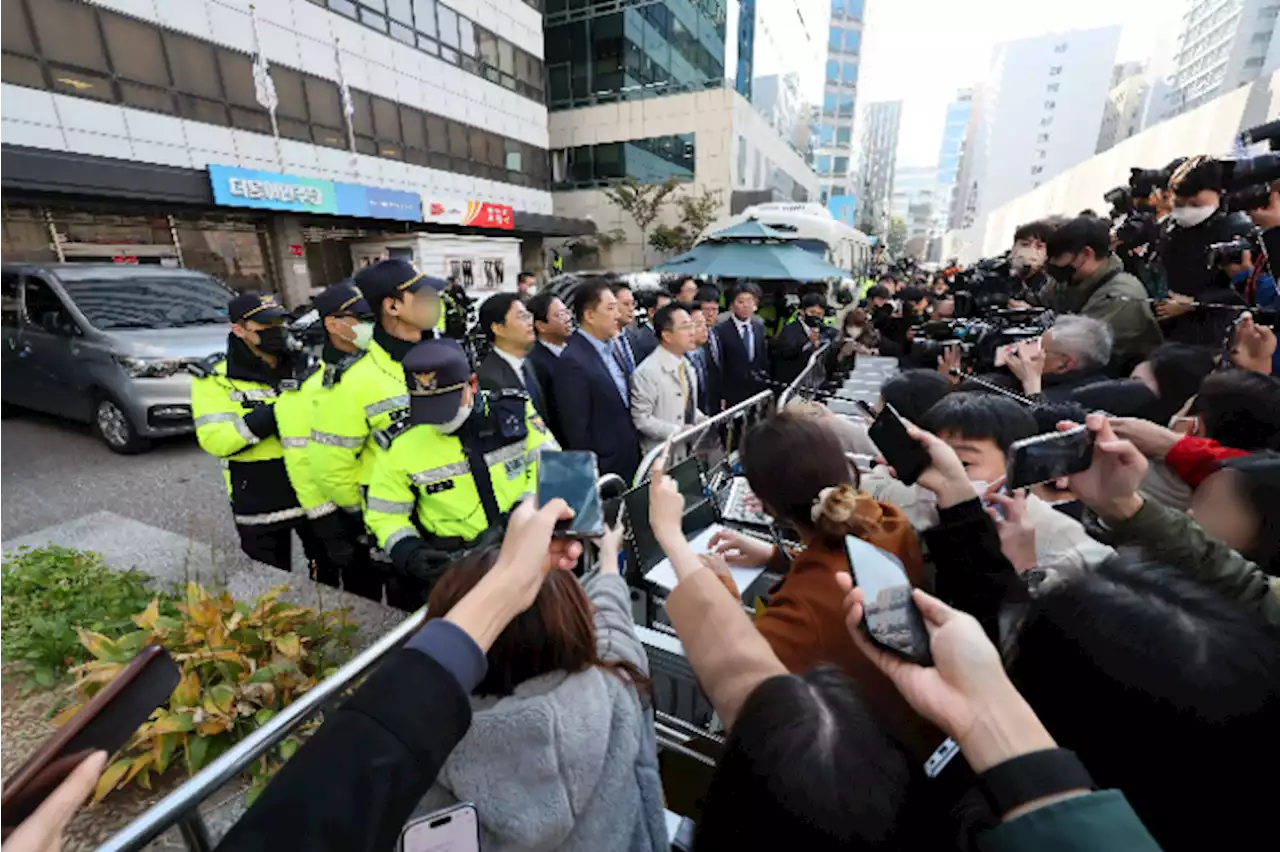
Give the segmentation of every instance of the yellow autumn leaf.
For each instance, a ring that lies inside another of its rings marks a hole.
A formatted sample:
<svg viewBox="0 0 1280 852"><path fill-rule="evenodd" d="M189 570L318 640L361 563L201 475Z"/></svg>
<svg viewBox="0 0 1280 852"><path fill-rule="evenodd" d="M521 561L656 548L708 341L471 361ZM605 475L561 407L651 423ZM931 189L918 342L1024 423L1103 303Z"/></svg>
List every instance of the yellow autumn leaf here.
<svg viewBox="0 0 1280 852"><path fill-rule="evenodd" d="M120 663L110 663L103 661L97 661L96 664L85 665L78 674L76 688L82 690L87 686L94 684L102 685L112 681L125 666Z"/></svg>
<svg viewBox="0 0 1280 852"><path fill-rule="evenodd" d="M160 616L159 613L158 598L154 598L143 612L132 616L132 619L137 626L144 629L155 631L157 622Z"/></svg>
<svg viewBox="0 0 1280 852"><path fill-rule="evenodd" d="M60 727L64 725L79 712L83 705L75 704L64 709L51 718L51 723L56 727Z"/></svg>
<svg viewBox="0 0 1280 852"><path fill-rule="evenodd" d="M151 727L151 734L156 735L167 733L186 732L194 729L193 713L169 713L160 717Z"/></svg>
<svg viewBox="0 0 1280 852"><path fill-rule="evenodd" d="M230 715L233 711L235 699L235 689L227 684L216 684L210 688L204 698L204 707L206 712Z"/></svg>
<svg viewBox="0 0 1280 852"><path fill-rule="evenodd" d="M98 660L109 660L118 653L115 643L104 635L80 628L77 634L82 645Z"/></svg>
<svg viewBox="0 0 1280 852"><path fill-rule="evenodd" d="M231 729L231 721L224 717L210 718L196 726L195 732L199 735L204 736L213 736L224 732Z"/></svg>
<svg viewBox="0 0 1280 852"><path fill-rule="evenodd" d="M130 767L131 759L124 758L116 761L107 767L98 780L92 801L94 803L100 802L107 794L116 787Z"/></svg>
<svg viewBox="0 0 1280 852"><path fill-rule="evenodd" d="M199 702L201 695L199 675L192 670L182 679L171 695L171 700L174 706L189 707L194 706Z"/></svg>
<svg viewBox="0 0 1280 852"><path fill-rule="evenodd" d="M291 632L278 637L274 640L274 644L279 653L292 660L297 660L301 658L303 649L299 638L296 633Z"/></svg>
<svg viewBox="0 0 1280 852"><path fill-rule="evenodd" d="M139 772L153 763L155 755L151 752L146 752L135 757L132 762L125 777L121 783L121 786L127 785Z"/></svg>

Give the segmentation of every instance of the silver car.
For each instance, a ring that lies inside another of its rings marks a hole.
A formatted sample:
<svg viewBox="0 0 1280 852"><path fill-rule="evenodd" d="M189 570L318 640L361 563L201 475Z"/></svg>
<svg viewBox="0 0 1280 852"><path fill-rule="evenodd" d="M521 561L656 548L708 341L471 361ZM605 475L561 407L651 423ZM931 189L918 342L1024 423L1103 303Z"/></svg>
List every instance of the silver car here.
<svg viewBox="0 0 1280 852"><path fill-rule="evenodd" d="M227 303L233 292L208 274L176 268L79 263L39 265L4 264L2 268L3 370L0 393L6 413L19 406L90 423L112 451L127 454L145 451L153 438L192 432L190 381L185 365L226 349L228 332Z"/></svg>

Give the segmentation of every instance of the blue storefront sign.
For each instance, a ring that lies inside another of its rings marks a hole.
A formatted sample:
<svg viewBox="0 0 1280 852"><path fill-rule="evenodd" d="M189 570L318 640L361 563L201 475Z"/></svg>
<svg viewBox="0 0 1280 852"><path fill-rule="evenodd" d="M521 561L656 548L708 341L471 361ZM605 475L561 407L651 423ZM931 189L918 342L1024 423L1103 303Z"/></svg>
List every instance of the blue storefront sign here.
<svg viewBox="0 0 1280 852"><path fill-rule="evenodd" d="M413 221L422 221L421 198L415 193L285 174L209 164L209 173L215 200L218 205L298 212Z"/></svg>

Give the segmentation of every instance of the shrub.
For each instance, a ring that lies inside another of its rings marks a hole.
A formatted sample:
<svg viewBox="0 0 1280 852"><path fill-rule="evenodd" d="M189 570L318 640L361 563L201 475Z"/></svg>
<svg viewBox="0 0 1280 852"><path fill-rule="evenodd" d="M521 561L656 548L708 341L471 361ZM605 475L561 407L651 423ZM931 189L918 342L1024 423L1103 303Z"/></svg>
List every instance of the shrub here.
<svg viewBox="0 0 1280 852"><path fill-rule="evenodd" d="M65 679L67 670L91 658L79 641L77 632L81 627L114 640L135 627L130 618L156 596L149 577L137 571L117 572L108 568L99 554L55 546L23 548L4 560L0 575L0 638L5 663L16 663L15 674L23 678L23 694L38 686L48 688ZM168 616L176 613L171 597L163 596L157 599L161 611Z"/></svg>
<svg viewBox="0 0 1280 852"><path fill-rule="evenodd" d="M225 592L215 596L191 582L176 617L163 616L157 599L131 620L139 628L116 639L82 630L79 638L94 659L76 668L76 693L81 703L60 713L54 723L63 724L145 645L160 644L180 666L181 681L168 700L138 729L100 778L93 801L136 780L144 789L150 789L152 771L159 775L181 760L189 777L334 671L349 654L354 627L343 612L320 612L279 600L283 587L273 589L251 604L236 602ZM252 767L251 801L279 764L267 754ZM292 736L279 746L279 758L288 759L299 745Z"/></svg>

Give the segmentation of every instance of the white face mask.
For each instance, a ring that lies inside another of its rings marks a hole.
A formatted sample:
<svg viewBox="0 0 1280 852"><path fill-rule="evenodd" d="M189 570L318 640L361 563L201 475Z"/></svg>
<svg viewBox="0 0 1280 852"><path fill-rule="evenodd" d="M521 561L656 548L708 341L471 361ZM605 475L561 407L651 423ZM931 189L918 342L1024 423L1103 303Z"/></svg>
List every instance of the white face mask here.
<svg viewBox="0 0 1280 852"><path fill-rule="evenodd" d="M468 404L459 407L458 411L452 419L448 423L434 425L434 428L441 433L447 435L452 435L462 426L471 415L473 408L473 404Z"/></svg>
<svg viewBox="0 0 1280 852"><path fill-rule="evenodd" d="M359 322L350 328L354 336L350 341L358 350L367 350L373 338L374 328L373 323L369 322Z"/></svg>
<svg viewBox="0 0 1280 852"><path fill-rule="evenodd" d="M1170 213L1170 217L1177 226L1187 228L1194 227L1204 222L1216 212L1217 208L1212 206L1189 206L1176 208Z"/></svg>

